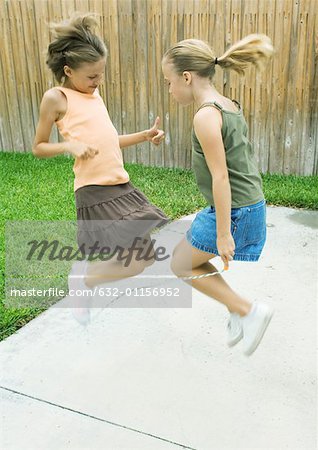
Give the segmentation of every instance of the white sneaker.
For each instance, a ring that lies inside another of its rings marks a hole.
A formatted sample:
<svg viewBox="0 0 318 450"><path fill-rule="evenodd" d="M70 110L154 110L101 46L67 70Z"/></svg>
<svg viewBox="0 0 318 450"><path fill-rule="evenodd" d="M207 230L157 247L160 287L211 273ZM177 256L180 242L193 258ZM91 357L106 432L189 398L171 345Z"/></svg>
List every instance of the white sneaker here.
<svg viewBox="0 0 318 450"><path fill-rule="evenodd" d="M241 316L237 313L230 313L230 315L227 326L227 331L228 333L227 344L230 348L231 347L237 344L243 337L243 332L241 320Z"/></svg>
<svg viewBox="0 0 318 450"><path fill-rule="evenodd" d="M68 286L69 292L72 291L72 314L75 319L81 324L85 326L90 322L90 312L89 308L85 307L79 307L80 304L84 304L87 305L88 301L91 297L84 293L92 290L85 284L84 279L86 273L87 267L87 261L85 260L73 264L71 271L68 277ZM82 295L75 295L75 291L82 291Z"/></svg>
<svg viewBox="0 0 318 450"><path fill-rule="evenodd" d="M260 343L267 328L269 324L274 312L273 308L268 305L264 303L258 302L254 302L251 309L250 313L243 317L241 319L243 331L243 350L244 354L248 356L252 354L257 348Z"/></svg>

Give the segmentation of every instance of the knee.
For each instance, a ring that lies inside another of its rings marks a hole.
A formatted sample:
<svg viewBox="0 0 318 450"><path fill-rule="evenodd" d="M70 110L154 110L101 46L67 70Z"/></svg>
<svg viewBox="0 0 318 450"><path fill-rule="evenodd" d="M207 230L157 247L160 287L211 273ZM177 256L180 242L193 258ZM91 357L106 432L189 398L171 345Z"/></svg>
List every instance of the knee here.
<svg viewBox="0 0 318 450"><path fill-rule="evenodd" d="M140 261L145 269L146 268L152 266L155 262L156 255L154 250L153 247L150 249L146 248L145 251L141 252L140 256L139 257Z"/></svg>
<svg viewBox="0 0 318 450"><path fill-rule="evenodd" d="M139 274L143 272L146 266L145 265L145 261L139 261L133 260L129 265L130 270L134 273L137 274Z"/></svg>
<svg viewBox="0 0 318 450"><path fill-rule="evenodd" d="M184 272L186 272L183 266L180 261L179 259L174 256L173 255L170 266L172 272L178 277L182 277L188 275Z"/></svg>
<svg viewBox="0 0 318 450"><path fill-rule="evenodd" d="M144 268L149 267L153 265L155 261L155 259L153 256L152 258L142 261L144 264Z"/></svg>
<svg viewBox="0 0 318 450"><path fill-rule="evenodd" d="M155 260L154 258L144 258L142 259L133 259L130 264L131 269L136 273L142 273L146 268L151 266L154 264Z"/></svg>

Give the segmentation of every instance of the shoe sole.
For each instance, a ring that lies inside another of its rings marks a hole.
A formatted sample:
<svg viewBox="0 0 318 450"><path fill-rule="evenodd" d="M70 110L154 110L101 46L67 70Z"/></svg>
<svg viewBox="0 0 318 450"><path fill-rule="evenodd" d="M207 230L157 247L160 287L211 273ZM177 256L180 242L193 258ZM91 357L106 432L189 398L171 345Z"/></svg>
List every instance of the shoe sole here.
<svg viewBox="0 0 318 450"><path fill-rule="evenodd" d="M265 318L263 327L260 329L259 333L255 339L252 347L250 347L247 351L243 351L246 356L250 356L256 350L260 343L269 324L273 316L274 312L274 310L271 310Z"/></svg>
<svg viewBox="0 0 318 450"><path fill-rule="evenodd" d="M243 332L241 329L241 332L236 338L231 341L227 341L228 348L229 346L230 348L236 345L243 337Z"/></svg>

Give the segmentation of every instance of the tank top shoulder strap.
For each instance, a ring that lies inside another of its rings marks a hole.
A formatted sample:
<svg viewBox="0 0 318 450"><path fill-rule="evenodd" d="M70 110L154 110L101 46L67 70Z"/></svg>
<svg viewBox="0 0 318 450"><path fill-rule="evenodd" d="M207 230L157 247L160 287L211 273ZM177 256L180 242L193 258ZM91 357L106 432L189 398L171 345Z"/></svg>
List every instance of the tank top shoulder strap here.
<svg viewBox="0 0 318 450"><path fill-rule="evenodd" d="M208 106L212 106L219 110L219 111L223 111L224 109L219 103L215 102L205 102L207 103L203 103L198 109L197 112L204 107ZM232 102L234 102L238 107L240 112L242 110L241 106L239 102L233 99Z"/></svg>
<svg viewBox="0 0 318 450"><path fill-rule="evenodd" d="M63 93L66 98L69 99L70 96L72 96L72 93L69 93L70 90L68 89L66 89L62 86L55 86L53 87Z"/></svg>
<svg viewBox="0 0 318 450"><path fill-rule="evenodd" d="M223 110L222 106L216 102L205 102L207 103L203 103L197 110L197 112L204 107L209 106L215 107L217 109L221 111Z"/></svg>
<svg viewBox="0 0 318 450"><path fill-rule="evenodd" d="M232 102L234 102L238 107L240 111L242 109L241 105L237 100L233 99L232 98Z"/></svg>
<svg viewBox="0 0 318 450"><path fill-rule="evenodd" d="M54 88L63 92L65 92L65 88L62 86L54 86Z"/></svg>

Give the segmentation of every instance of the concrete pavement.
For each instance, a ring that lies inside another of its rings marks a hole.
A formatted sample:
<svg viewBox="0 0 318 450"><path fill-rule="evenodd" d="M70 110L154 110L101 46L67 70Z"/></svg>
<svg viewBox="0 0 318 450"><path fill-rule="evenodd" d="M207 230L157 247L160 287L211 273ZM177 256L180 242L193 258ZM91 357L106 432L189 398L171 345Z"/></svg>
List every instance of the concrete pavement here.
<svg viewBox="0 0 318 450"><path fill-rule="evenodd" d="M193 289L193 308L110 308L94 311L93 321L85 328L75 322L68 309L52 307L0 344L1 444L2 450L60 450L64 449L111 450L167 450L189 448L200 450L245 449L273 450L290 449L316 450L317 391L316 386L317 367L316 348L317 326L317 242L318 212L267 206L268 241L259 263L233 262L224 277L234 289L253 300L260 299L274 306L276 312L260 346L249 359L241 353L241 344L229 350L225 345L227 313L223 306Z"/></svg>

